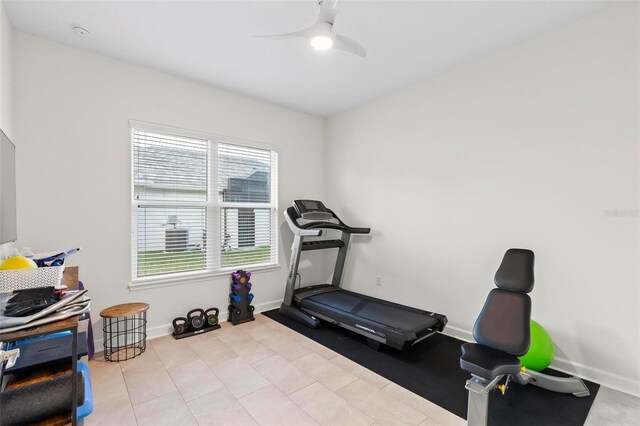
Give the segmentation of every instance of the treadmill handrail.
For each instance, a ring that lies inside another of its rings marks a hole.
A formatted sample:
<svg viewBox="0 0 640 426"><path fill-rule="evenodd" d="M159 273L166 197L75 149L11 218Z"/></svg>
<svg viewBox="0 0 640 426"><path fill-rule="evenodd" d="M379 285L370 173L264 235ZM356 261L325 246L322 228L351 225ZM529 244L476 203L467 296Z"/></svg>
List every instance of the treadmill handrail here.
<svg viewBox="0 0 640 426"><path fill-rule="evenodd" d="M284 213L285 218L291 230L295 235L302 236L322 236L322 230L318 229L301 229L294 218L291 215L290 210L296 210L291 207L289 207Z"/></svg>
<svg viewBox="0 0 640 426"><path fill-rule="evenodd" d="M351 227L340 220L332 210L328 210L339 223L335 223L326 221L320 221L310 222L303 225L298 224L297 220L300 218L293 207L289 207L285 212L285 217L293 233L302 236L322 236L322 230L338 230L346 233L355 234L366 234L370 233L370 228L355 227Z"/></svg>
<svg viewBox="0 0 640 426"><path fill-rule="evenodd" d="M353 233L357 233L366 234L370 232L370 228L353 228L343 224L337 224L329 222L312 222L300 226L301 229L332 229L339 230L344 232Z"/></svg>

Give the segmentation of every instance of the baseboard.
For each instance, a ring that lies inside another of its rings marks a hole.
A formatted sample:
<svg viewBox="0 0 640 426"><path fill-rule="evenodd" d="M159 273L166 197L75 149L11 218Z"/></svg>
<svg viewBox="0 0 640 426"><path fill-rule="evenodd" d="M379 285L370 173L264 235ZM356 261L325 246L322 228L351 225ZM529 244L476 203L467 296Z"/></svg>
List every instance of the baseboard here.
<svg viewBox="0 0 640 426"><path fill-rule="evenodd" d="M152 327L147 327L147 339L152 339L172 334L173 326L171 323L167 323ZM282 304L282 299L281 299L253 305L255 306L255 313L258 313L278 308ZM94 342L97 353L103 350L103 338L98 338L94 337ZM226 318L220 317L220 321L226 321ZM226 311L221 311L221 314L226 314Z"/></svg>
<svg viewBox="0 0 640 426"><path fill-rule="evenodd" d="M576 375L582 378L599 384L606 387L635 396L640 398L640 382L635 381L625 377L579 363L570 361L568 359L556 356L550 367L554 369L570 375ZM472 332L455 326L447 326L444 331L443 334L468 342L474 342Z"/></svg>
<svg viewBox="0 0 640 426"><path fill-rule="evenodd" d="M275 300L258 304L255 305L255 312L258 313L263 312L274 309L279 308L282 303L283 299L277 299L279 300Z"/></svg>
<svg viewBox="0 0 640 426"><path fill-rule="evenodd" d="M638 397L640 397L640 382L612 373L559 357L555 357L551 367L556 370L572 375L576 375L582 378L602 385L612 389Z"/></svg>
<svg viewBox="0 0 640 426"><path fill-rule="evenodd" d="M152 327L147 327L147 338L148 340L167 335L171 334L173 327L171 323L170 323ZM96 337L96 333L94 331L94 340L95 348L96 352L102 352L104 340L100 337Z"/></svg>
<svg viewBox="0 0 640 426"><path fill-rule="evenodd" d="M458 327L447 325L442 333L448 336L453 337L466 342L474 342L473 336L471 332L467 330Z"/></svg>

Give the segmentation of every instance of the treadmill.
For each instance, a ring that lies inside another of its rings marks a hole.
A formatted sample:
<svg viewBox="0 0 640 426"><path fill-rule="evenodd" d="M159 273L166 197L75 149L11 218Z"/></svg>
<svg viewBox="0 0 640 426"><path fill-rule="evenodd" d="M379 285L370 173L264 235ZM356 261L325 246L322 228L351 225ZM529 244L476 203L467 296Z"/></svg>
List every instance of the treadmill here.
<svg viewBox="0 0 640 426"><path fill-rule="evenodd" d="M346 290L340 287L351 234L368 234L371 228L353 228L341 221L338 216L320 201L314 200L295 200L294 205L285 211L285 218L294 235L289 272L283 302L279 310L280 314L312 328L318 327L321 319L366 337L369 346L377 350L384 344L399 350L404 350L434 334L443 330L447 322L446 316L375 298ZM300 288L295 287L301 253L305 251L329 249L338 248L338 253L332 283L313 285ZM341 231L340 239L307 240L311 237L319 237L329 230Z"/></svg>

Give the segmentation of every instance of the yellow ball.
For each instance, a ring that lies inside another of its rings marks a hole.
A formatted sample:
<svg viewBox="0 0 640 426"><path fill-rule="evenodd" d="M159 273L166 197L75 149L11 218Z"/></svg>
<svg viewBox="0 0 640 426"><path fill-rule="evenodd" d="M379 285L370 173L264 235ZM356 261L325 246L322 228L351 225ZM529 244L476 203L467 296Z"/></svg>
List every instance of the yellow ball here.
<svg viewBox="0 0 640 426"><path fill-rule="evenodd" d="M22 256L16 256L14 257L10 257L1 262L0 263L0 270L5 270L26 269L37 268L36 263L32 260Z"/></svg>

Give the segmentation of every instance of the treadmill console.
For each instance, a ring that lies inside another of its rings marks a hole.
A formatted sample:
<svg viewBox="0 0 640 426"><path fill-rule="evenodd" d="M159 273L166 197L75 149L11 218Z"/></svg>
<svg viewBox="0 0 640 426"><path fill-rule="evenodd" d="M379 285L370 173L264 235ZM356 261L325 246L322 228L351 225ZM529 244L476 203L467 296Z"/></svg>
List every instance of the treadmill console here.
<svg viewBox="0 0 640 426"><path fill-rule="evenodd" d="M321 201L313 200L294 200L294 207L299 216L306 220L322 221L329 220L333 219L333 215L324 205Z"/></svg>

